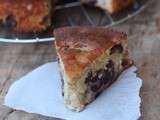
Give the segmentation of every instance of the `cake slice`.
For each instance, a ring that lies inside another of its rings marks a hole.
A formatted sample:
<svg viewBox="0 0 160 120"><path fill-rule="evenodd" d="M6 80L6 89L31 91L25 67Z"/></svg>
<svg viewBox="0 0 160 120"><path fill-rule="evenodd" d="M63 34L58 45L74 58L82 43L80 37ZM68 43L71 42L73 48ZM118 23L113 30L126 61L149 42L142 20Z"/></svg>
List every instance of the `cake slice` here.
<svg viewBox="0 0 160 120"><path fill-rule="evenodd" d="M0 0L0 23L8 29L9 29L20 32L37 32L45 30L49 25L50 27L50 21L51 17L50 13L51 11L51 7L50 7L52 3L51 0Z"/></svg>
<svg viewBox="0 0 160 120"><path fill-rule="evenodd" d="M56 39L55 44L59 60L60 70L62 76L63 90L64 99L66 106L70 109L77 111L82 111L86 105L95 99L103 90L111 85L116 79L119 74L132 63L128 58L128 52L127 48L128 46L127 35L123 33L114 31L109 29L97 27L96 28L92 27L64 27L54 31L54 35Z"/></svg>
<svg viewBox="0 0 160 120"><path fill-rule="evenodd" d="M135 1L133 0L81 0L82 3L85 3L90 5L94 5L103 9L112 14L117 12L124 8L128 7L130 5Z"/></svg>

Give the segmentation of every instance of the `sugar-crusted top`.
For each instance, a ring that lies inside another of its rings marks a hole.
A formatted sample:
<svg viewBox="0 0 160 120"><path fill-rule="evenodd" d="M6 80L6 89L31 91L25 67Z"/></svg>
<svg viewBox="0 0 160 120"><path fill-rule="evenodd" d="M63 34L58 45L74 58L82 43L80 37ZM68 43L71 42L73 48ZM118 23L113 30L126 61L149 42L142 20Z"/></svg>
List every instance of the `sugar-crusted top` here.
<svg viewBox="0 0 160 120"><path fill-rule="evenodd" d="M117 44L120 44L123 40L123 42L127 42L127 36L125 33L119 32L113 30L100 27L66 27L58 29L57 28L54 32L54 35L56 39L55 43L57 51L62 62L63 62L65 71L69 78L71 83L75 81L71 80L76 76L80 75L83 70L91 63L99 57L107 50Z"/></svg>

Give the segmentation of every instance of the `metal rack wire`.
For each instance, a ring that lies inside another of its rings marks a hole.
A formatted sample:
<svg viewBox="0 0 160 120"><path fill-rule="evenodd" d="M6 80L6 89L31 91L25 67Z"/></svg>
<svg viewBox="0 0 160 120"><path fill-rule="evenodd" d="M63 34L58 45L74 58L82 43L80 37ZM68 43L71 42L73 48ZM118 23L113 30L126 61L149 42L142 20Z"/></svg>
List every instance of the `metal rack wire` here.
<svg viewBox="0 0 160 120"><path fill-rule="evenodd" d="M95 11L94 12L95 8L92 8L84 6L79 2L74 2L56 6L56 10L57 14L61 16L61 18L66 19L67 21L67 25L73 26L76 25L83 25L98 26L111 27L111 26L119 24L131 18L139 13L147 7L152 1L153 0L138 0L136 1L135 1L134 5L128 9L120 12L120 13L113 15L111 15L103 11L98 9ZM54 41L55 39L56 38L52 37L52 31L54 29L51 29L51 31L46 34L46 35L42 37L41 34L45 34L43 33L38 34L36 33L32 34L32 35L31 39L29 34L28 38L23 38L23 39L17 36L23 36L22 34L18 35L15 37L8 37L7 35L7 38L3 37L4 38L0 38L0 42L19 43L30 43L45 42ZM73 16L67 16L65 14L69 14L68 13L62 14L59 12L64 11L61 13L68 11L70 14L71 15L73 10L72 9L78 10L78 13L75 14L80 14L81 18L84 18L82 22L78 20L72 19L75 17ZM103 15L100 15L104 18L103 22L96 21L95 22L93 18L101 14ZM54 22L56 25L53 26L58 27L64 26L60 23L57 24L54 20L53 24ZM57 18L59 17L57 16L56 16ZM93 12L88 12L91 11ZM65 24L64 27L66 24L65 22ZM103 24L100 24L101 23Z"/></svg>

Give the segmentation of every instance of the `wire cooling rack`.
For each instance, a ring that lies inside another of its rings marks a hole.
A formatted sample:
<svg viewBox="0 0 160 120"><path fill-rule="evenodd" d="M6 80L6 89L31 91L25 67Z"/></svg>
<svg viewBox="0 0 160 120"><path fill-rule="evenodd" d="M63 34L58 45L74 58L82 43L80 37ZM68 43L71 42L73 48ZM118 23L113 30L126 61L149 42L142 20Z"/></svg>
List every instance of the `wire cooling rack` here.
<svg viewBox="0 0 160 120"><path fill-rule="evenodd" d="M136 15L146 8L152 1L153 0L135 0L135 3L131 6L128 8L121 11L120 12L113 15L111 15L105 12L104 11L94 7L85 6L76 0L72 0L72 2L69 2L61 4L57 4L56 9L56 10L52 23L53 23L52 27L47 30L47 31L40 33L14 33L1 30L0 31L0 42L19 43L30 43L45 42L54 41L55 39L52 35L53 29L56 28L66 26L71 26L80 25L85 26L83 25L92 26L100 26L109 27L122 23Z"/></svg>

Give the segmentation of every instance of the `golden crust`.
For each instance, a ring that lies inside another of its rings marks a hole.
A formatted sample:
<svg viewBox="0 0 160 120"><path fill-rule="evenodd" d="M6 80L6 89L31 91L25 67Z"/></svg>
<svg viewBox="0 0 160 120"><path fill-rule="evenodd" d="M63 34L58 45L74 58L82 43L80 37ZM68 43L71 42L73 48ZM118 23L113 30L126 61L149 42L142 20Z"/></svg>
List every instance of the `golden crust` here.
<svg viewBox="0 0 160 120"><path fill-rule="evenodd" d="M43 19L44 21L45 17L49 16L49 1L47 0L13 0L0 0L0 20L2 20L2 22L5 22L7 17L9 16L13 16L14 17L16 21L16 25L14 29L15 31L22 32L31 32L40 31L46 29L47 25L43 24Z"/></svg>
<svg viewBox="0 0 160 120"><path fill-rule="evenodd" d="M54 35L56 38L55 44L56 46L57 52L60 58L63 62L65 71L67 75L70 79L69 83L73 83L72 78L73 78L81 74L82 71L91 63L97 58L103 54L106 50L112 47L117 44L122 43L120 42L127 43L127 35L123 33L104 28L98 27L95 28L91 27L64 27L66 28L61 28L54 31Z"/></svg>
<svg viewBox="0 0 160 120"><path fill-rule="evenodd" d="M112 10L109 12L114 13L115 13L119 11L124 8L128 7L130 5L135 1L133 0L111 0L113 1L112 4Z"/></svg>

